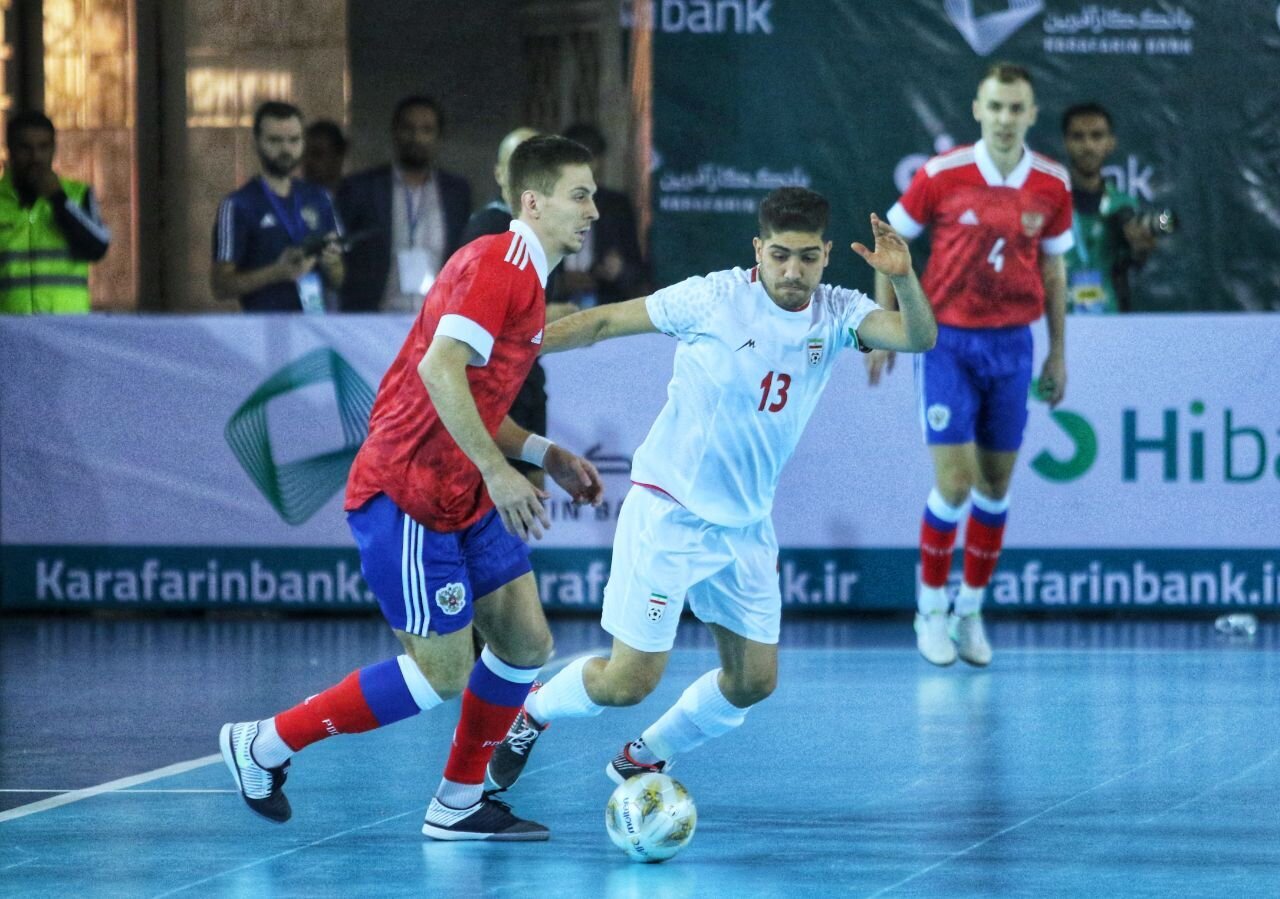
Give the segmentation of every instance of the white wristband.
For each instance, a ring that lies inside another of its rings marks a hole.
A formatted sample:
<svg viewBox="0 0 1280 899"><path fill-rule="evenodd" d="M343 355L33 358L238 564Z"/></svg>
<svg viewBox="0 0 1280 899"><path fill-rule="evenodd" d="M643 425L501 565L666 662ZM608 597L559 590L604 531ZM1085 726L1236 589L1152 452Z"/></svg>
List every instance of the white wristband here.
<svg viewBox="0 0 1280 899"><path fill-rule="evenodd" d="M543 436L536 434L530 434L523 445L520 454L520 459L528 464L543 467L545 457L553 442Z"/></svg>

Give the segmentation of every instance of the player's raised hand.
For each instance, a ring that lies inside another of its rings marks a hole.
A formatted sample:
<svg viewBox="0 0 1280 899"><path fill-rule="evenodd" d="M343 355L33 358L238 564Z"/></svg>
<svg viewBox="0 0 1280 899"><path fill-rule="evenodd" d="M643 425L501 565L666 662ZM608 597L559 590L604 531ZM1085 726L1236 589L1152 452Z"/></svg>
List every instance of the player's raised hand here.
<svg viewBox="0 0 1280 899"><path fill-rule="evenodd" d="M872 212L870 219L874 241L874 251L858 241L851 244L851 249L878 271L890 278L904 276L911 272L911 258L907 242L888 224Z"/></svg>
<svg viewBox="0 0 1280 899"><path fill-rule="evenodd" d="M541 539L544 530L550 528L550 520L542 502L549 497L548 493L535 487L510 465L506 465L485 479L486 487L507 530L522 540Z"/></svg>
<svg viewBox="0 0 1280 899"><path fill-rule="evenodd" d="M591 462L553 443L543 461L543 467L547 474L579 504L599 505L603 496L603 486L597 469Z"/></svg>

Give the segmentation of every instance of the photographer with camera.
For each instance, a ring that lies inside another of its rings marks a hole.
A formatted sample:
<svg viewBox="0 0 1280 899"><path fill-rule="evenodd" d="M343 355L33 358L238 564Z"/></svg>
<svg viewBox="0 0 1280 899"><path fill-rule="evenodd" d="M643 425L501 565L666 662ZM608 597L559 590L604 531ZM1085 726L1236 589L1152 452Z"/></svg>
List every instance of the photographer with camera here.
<svg viewBox="0 0 1280 899"><path fill-rule="evenodd" d="M1116 189L1103 178L1102 167L1116 146L1111 116L1103 106L1093 102L1073 105L1062 114L1062 132L1071 175L1075 245L1065 258L1068 282L1068 312L1102 314L1132 311L1129 272L1141 268L1155 246L1157 236L1173 232L1174 220L1170 211L1143 209L1135 198Z"/></svg>
<svg viewBox="0 0 1280 899"><path fill-rule="evenodd" d="M254 115L254 139L262 173L226 197L220 205L213 236L212 290L217 299L238 299L244 312L325 312L325 285L335 290L343 284L344 272L340 225L328 194L323 188L292 177L303 152L303 124L300 109L289 104L273 101L262 104Z"/></svg>

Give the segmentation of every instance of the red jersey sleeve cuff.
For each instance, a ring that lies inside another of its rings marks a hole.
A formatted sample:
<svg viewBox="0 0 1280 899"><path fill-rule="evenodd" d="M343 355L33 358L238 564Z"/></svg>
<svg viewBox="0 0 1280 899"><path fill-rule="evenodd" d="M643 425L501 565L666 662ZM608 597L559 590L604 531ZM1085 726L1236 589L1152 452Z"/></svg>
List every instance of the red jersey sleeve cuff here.
<svg viewBox="0 0 1280 899"><path fill-rule="evenodd" d="M897 202L888 212L887 219L890 225L903 237L909 240L919 236L925 228L919 223L906 211L901 202Z"/></svg>

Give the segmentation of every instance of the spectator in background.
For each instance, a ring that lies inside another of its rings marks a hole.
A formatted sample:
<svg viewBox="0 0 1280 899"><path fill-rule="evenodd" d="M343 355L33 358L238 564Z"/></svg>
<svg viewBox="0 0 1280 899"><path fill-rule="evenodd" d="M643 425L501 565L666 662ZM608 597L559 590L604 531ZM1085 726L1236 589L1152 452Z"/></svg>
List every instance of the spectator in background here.
<svg viewBox="0 0 1280 899"><path fill-rule="evenodd" d="M607 144L601 131L592 124L578 123L566 128L564 136L581 144L591 151L594 160L593 169L599 187L595 198L600 218L589 234L586 243L580 252L566 258L555 299L566 300L582 307L615 302L647 294L650 288L648 266L640 250L635 215L630 199L624 193L604 187L600 182Z"/></svg>
<svg viewBox="0 0 1280 899"><path fill-rule="evenodd" d="M510 158L517 147L525 141L538 135L537 130L527 127L518 127L507 134L500 143L494 170L494 177L498 187L498 196L483 208L472 215L465 228L462 239L463 245L483 235L508 232L513 216L508 186ZM521 387L509 412L510 418L522 427L539 434L546 434L547 424L546 408L547 396L545 390L546 376L540 362L536 359L533 366ZM539 488L544 487L545 479L543 468L518 460L513 460L512 465ZM546 319L548 323L576 311L577 307L568 303L550 301L547 305ZM546 294L551 295L555 290L554 286L562 268L558 267L549 274Z"/></svg>
<svg viewBox="0 0 1280 899"><path fill-rule="evenodd" d="M101 220L91 188L85 183L58 176L53 168L57 135L51 120L38 111L16 113L6 124L8 163L0 184L0 314L89 313L89 263L99 261L107 251L111 235Z"/></svg>
<svg viewBox="0 0 1280 899"><path fill-rule="evenodd" d="M1116 147L1111 115L1100 104L1090 102L1069 107L1062 116L1062 133L1071 173L1075 245L1065 256L1068 282L1068 311L1074 313L1111 313L1132 311L1129 272L1142 266L1155 246L1155 238L1150 228L1136 213L1138 201L1107 182L1102 173L1103 165Z"/></svg>
<svg viewBox="0 0 1280 899"><path fill-rule="evenodd" d="M349 276L342 290L341 309L347 312L417 312L426 292L445 262L461 244L461 235L471 210L471 190L464 178L436 168L436 159L445 119L438 103L428 96L410 96L397 103L391 125L395 161L345 178L337 196L341 217L352 234L372 231L370 236L352 248L348 257Z"/></svg>
<svg viewBox="0 0 1280 899"><path fill-rule="evenodd" d="M336 195L342 180L344 163L349 145L340 126L331 120L317 120L306 127L302 167L303 179L325 188L333 199Z"/></svg>
<svg viewBox="0 0 1280 899"><path fill-rule="evenodd" d="M271 101L262 104L255 113L253 132L262 172L221 201L213 236L214 262L211 274L212 291L217 299L238 299L245 312L295 312L324 313L324 286L341 287L345 268L338 242L340 230L331 200L323 188L291 176L301 160L303 145L303 123L301 111L291 104Z"/></svg>
<svg viewBox="0 0 1280 899"><path fill-rule="evenodd" d="M484 207L471 215L464 229L460 242L464 245L480 236L505 232L508 228L512 217L512 209L507 194L507 175L509 160L516 147L531 137L537 136L539 132L531 127L521 126L508 133L499 144L496 162L494 168L494 177L498 192L493 200Z"/></svg>

